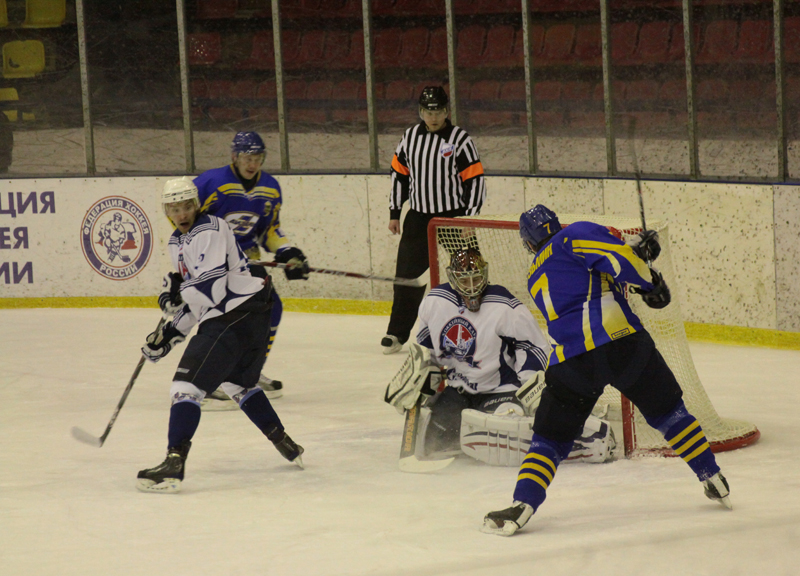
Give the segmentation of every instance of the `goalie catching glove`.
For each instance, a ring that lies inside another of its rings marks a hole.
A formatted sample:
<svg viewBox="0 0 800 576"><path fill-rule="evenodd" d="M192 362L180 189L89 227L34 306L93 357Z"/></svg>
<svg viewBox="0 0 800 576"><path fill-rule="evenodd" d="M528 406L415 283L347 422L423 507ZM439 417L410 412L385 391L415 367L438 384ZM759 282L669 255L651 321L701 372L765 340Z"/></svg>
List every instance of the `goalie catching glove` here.
<svg viewBox="0 0 800 576"><path fill-rule="evenodd" d="M395 407L401 415L414 406L420 394L433 395L442 381L441 369L431 361L430 350L412 341L409 345L409 356L400 369L388 385L385 394L384 400Z"/></svg>
<svg viewBox="0 0 800 576"><path fill-rule="evenodd" d="M180 286L183 281L183 277L178 272L171 272L164 276L162 284L162 291L158 298L158 302L161 309L164 313L173 315L178 313L182 309L184 305L180 292Z"/></svg>
<svg viewBox="0 0 800 576"><path fill-rule="evenodd" d="M185 337L171 322L167 322L160 330L157 330L148 335L145 344L142 348L142 353L151 361L155 363L168 354L174 346L184 341Z"/></svg>
<svg viewBox="0 0 800 576"><path fill-rule="evenodd" d="M309 278L309 265L305 256L299 248L293 247L287 247L277 252L275 256L275 261L282 264L286 264L288 267L284 269L287 280L295 280L299 279L306 280Z"/></svg>

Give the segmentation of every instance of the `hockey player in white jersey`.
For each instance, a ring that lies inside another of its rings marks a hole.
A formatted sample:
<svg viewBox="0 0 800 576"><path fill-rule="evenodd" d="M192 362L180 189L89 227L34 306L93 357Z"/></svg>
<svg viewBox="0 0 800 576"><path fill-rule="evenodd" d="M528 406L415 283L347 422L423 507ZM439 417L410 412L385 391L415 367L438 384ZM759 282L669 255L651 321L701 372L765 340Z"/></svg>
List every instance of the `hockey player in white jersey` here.
<svg viewBox="0 0 800 576"><path fill-rule="evenodd" d="M201 417L200 404L204 397L221 387L274 445L283 457L301 467L303 449L289 437L263 390L257 385L269 340L272 302L272 286L270 277L262 278L251 275L246 259L229 226L223 219L200 212L197 189L190 177L170 179L163 185L162 202L166 214L177 228L169 240L169 254L178 273L170 275L169 284L175 287L158 300L163 310L174 315L173 320L148 336L141 352L154 363L160 360L198 324L197 333L190 341L178 365L170 391L171 399L167 456L163 464L138 472L137 489L148 492L176 492L180 490L186 459Z"/></svg>
<svg viewBox="0 0 800 576"><path fill-rule="evenodd" d="M418 355L413 348L409 360L415 367L404 366L387 389L386 400L402 412L413 407L419 394L434 394L423 407L417 439L416 457L420 460L450 456L462 453L492 465L518 466L529 449L532 424L538 398L543 388L550 346L529 310L503 286L489 284L488 265L476 248L465 248L454 253L447 269L449 282L433 288L423 301L419 310L419 329L415 346L423 348ZM615 443L609 424L590 415L583 435L576 440L571 459L603 463L612 457ZM435 389L440 369L445 371L446 384L437 394Z"/></svg>

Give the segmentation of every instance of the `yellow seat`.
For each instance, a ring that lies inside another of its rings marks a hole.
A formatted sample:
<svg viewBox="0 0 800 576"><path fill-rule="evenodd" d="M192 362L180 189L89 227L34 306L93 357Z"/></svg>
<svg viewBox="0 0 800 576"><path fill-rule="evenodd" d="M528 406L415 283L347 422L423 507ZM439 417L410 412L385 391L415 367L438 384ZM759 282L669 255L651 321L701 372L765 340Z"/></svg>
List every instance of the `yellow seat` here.
<svg viewBox="0 0 800 576"><path fill-rule="evenodd" d="M18 101L19 97L18 92L16 88L0 88L0 101Z"/></svg>
<svg viewBox="0 0 800 576"><path fill-rule="evenodd" d="M13 41L5 43L2 48L3 64L3 78L30 78L43 71L45 67L45 54L43 42L36 40L27 40L25 41Z"/></svg>
<svg viewBox="0 0 800 576"><path fill-rule="evenodd" d="M61 26L66 17L66 0L26 0L26 17L22 27L27 28L39 28L56 27Z"/></svg>
<svg viewBox="0 0 800 576"><path fill-rule="evenodd" d="M7 27L9 22L8 21L7 5L6 0L0 0L0 27Z"/></svg>

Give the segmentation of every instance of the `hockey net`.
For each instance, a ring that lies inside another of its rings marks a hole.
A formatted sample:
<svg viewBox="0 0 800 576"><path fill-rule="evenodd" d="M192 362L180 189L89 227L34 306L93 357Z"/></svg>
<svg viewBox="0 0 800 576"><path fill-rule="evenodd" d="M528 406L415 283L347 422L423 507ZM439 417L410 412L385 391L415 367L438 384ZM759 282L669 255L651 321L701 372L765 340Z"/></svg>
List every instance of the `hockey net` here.
<svg viewBox="0 0 800 576"><path fill-rule="evenodd" d="M459 248L477 246L489 265L490 283L503 285L529 308L546 334L546 323L531 299L527 287L527 274L533 257L523 246L519 236L518 215L452 218L434 218L428 227L431 286L447 281L446 268L452 253ZM718 415L697 375L688 345L679 302L675 298L665 309L657 310L647 307L638 296L628 300L654 340L659 350L674 373L684 392L684 402L691 413L700 421L714 453L744 447L757 441L760 435L755 425L744 421L722 418ZM595 414L621 422L626 456L653 455L675 455L660 433L649 426L629 401L611 386L607 386L595 409ZM640 232L642 227L637 219L611 216L558 214L561 225L588 220L606 226L617 236L626 239ZM647 225L659 233L662 250L657 262L657 267L671 287L677 284L669 248L669 231L665 222L653 221Z"/></svg>

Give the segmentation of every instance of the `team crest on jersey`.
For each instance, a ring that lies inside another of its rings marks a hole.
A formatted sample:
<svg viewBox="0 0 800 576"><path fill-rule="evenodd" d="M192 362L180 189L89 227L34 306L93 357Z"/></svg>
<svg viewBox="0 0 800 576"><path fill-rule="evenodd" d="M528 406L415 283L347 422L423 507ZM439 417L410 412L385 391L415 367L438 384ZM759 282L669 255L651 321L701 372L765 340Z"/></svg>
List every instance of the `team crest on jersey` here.
<svg viewBox="0 0 800 576"><path fill-rule="evenodd" d="M118 196L112 196L101 199L88 210L81 225L81 244L84 255L88 262L97 273L111 280L126 280L138 274L148 262L153 250L152 228L146 214L137 204L126 198Z"/></svg>
<svg viewBox="0 0 800 576"><path fill-rule="evenodd" d="M445 358L454 357L458 360L466 363L472 367L478 368L481 361L475 361L474 357L476 348L477 336L477 331L473 324L463 317L455 317L445 324L441 332L440 339L441 358Z"/></svg>
<svg viewBox="0 0 800 576"><path fill-rule="evenodd" d="M259 216L252 212L231 212L223 216L235 235L240 236L244 236L249 233L259 220Z"/></svg>
<svg viewBox="0 0 800 576"><path fill-rule="evenodd" d="M443 143L440 149L440 153L443 158L448 158L452 156L454 152L454 145L449 143Z"/></svg>

